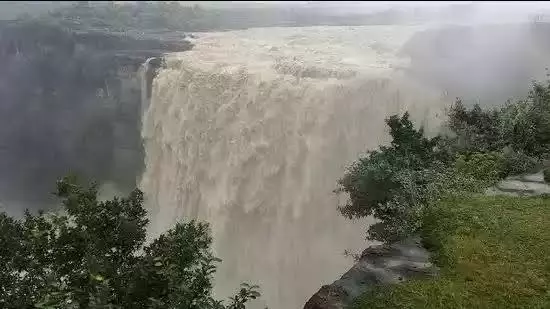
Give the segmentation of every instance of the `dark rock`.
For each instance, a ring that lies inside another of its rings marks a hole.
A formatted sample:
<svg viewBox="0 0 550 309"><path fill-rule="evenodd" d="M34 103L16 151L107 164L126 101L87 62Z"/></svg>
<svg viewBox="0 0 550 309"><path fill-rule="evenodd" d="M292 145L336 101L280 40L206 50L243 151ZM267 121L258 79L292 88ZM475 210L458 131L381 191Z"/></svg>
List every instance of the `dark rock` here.
<svg viewBox="0 0 550 309"><path fill-rule="evenodd" d="M136 180L143 168L143 148L140 131L143 93L150 94L150 87L155 70L162 66L162 56L168 52L188 50L190 43L176 43L151 37L140 39L133 35L105 33L94 31L72 31L55 25L37 21L15 21L0 24L0 110L0 203L4 204L11 215L21 215L25 207L31 210L48 208L59 203L50 194L55 186L55 181L70 171L86 179L94 179L100 184L111 183L124 194L136 187ZM142 88L141 73L145 61L151 69L146 82L147 88Z"/></svg>
<svg viewBox="0 0 550 309"><path fill-rule="evenodd" d="M333 285L328 285L322 286L320 290L315 294L309 300L304 307L308 309L337 309L345 307L343 300L349 298L349 296L346 290L340 286L332 284Z"/></svg>
<svg viewBox="0 0 550 309"><path fill-rule="evenodd" d="M330 285L325 285L307 301L303 309L339 309L344 308L351 304L356 298L370 289L377 285L394 284L408 280L412 278L425 277L429 277L437 275L438 269L429 261L430 255L428 251L421 246L419 239L415 238L411 238L397 243L379 245L370 247L364 250L358 262L338 280Z"/></svg>

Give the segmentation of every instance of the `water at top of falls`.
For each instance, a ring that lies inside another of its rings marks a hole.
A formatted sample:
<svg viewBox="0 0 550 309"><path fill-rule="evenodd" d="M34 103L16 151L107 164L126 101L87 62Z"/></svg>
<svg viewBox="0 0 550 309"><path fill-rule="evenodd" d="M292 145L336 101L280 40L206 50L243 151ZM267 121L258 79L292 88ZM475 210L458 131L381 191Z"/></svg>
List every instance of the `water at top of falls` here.
<svg viewBox="0 0 550 309"><path fill-rule="evenodd" d="M415 84L394 69L408 65L408 60L396 56L400 47L419 28L402 26L272 28L203 34L192 51L167 56L167 65L154 80L150 104L144 115L142 132L146 154L146 168L141 183L151 215L152 234L158 234L184 218L197 218L210 222L213 233L215 253L223 260L216 275L215 293L221 297L233 294L242 281L260 285L262 296L257 305L277 309L301 308L307 299L324 284L332 282L351 266L352 261L344 256L344 250L359 251L369 245L364 239L366 226L371 220L349 221L337 213L337 204L344 202L332 192L347 166L362 153L388 140L383 118L409 109L414 119L436 125L435 116L445 102L438 93Z"/></svg>

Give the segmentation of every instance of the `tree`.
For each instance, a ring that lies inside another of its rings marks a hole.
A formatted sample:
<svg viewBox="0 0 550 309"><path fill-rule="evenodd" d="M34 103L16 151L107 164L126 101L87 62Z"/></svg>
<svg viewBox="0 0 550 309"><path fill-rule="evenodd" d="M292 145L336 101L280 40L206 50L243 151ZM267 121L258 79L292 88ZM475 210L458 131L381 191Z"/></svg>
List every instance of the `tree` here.
<svg viewBox="0 0 550 309"><path fill-rule="evenodd" d="M550 156L550 82L546 85L535 83L528 97L524 100L508 104L500 109L484 110L477 104L468 110L459 99L450 109L446 125L451 134L442 134L432 139L424 137L422 128L416 130L407 113L400 117L395 115L386 120L392 139L390 146L383 146L354 162L339 181L338 191L349 193L349 200L339 211L348 218L372 216L380 221L369 227L368 234L369 238L382 241L394 241L417 233L422 225L422 217L427 207L435 203L445 196L463 196L475 193L481 193L487 188L506 176L540 170L540 164Z"/></svg>
<svg viewBox="0 0 550 309"><path fill-rule="evenodd" d="M501 110L501 116L502 120L501 129L503 137L514 150L522 152L532 157L543 158L550 152L550 83L545 84L535 83L526 99L515 103L509 103Z"/></svg>
<svg viewBox="0 0 550 309"><path fill-rule="evenodd" d="M426 191L435 171L431 169L438 162L444 160L445 156L437 147L439 141L438 137L430 139L425 137L422 128L416 130L407 112L401 117L394 115L386 120L392 139L390 146L381 146L379 150L370 151L366 157L361 158L353 164L339 182L338 192L345 192L349 194L349 200L347 204L340 208L340 212L348 218L363 217L372 215L381 221L369 228L369 235L370 239L389 241L397 239L409 234L418 228L418 220L416 220L422 207L426 202Z"/></svg>
<svg viewBox="0 0 550 309"><path fill-rule="evenodd" d="M486 111L482 110L479 104L475 104L471 110L467 110L459 98L449 111L447 124L450 130L456 135L454 139L454 147L456 152L474 152L478 151L487 152L500 150L504 146L501 132L499 131L500 119L498 110L492 110Z"/></svg>
<svg viewBox="0 0 550 309"><path fill-rule="evenodd" d="M472 109L467 109L459 99L451 108L447 124L450 130L456 135L454 139L455 151L460 153L475 152L488 152L499 151L508 146L515 152L529 156L536 159L543 159L550 152L550 83L534 83L529 94L525 99L514 102L508 102L502 109L484 110L476 103Z"/></svg>
<svg viewBox="0 0 550 309"><path fill-rule="evenodd" d="M97 198L97 186L93 184L86 188L79 185L74 177L66 177L58 182L56 195L62 199L62 209L57 213L39 213L35 215L27 212L22 220L13 219L4 213L0 214L0 307L5 308L155 308L202 309L243 308L246 302L259 296L256 286L243 285L228 307L211 297L212 277L220 260L212 255L210 248L211 240L208 224L194 221L180 223L147 245L145 245L147 220L143 202L143 195L137 188L128 197L101 202Z"/></svg>

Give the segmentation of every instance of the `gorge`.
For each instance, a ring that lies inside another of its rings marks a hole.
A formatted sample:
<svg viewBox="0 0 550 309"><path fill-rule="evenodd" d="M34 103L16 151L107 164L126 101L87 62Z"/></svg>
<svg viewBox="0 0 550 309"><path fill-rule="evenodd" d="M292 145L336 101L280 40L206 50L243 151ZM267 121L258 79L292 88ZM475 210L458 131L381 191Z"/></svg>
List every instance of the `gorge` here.
<svg viewBox="0 0 550 309"><path fill-rule="evenodd" d="M215 293L221 298L234 294L234 288L244 281L259 285L263 296L251 305L255 308L300 308L322 285L331 283L353 265L344 251L360 252L371 244L365 240L365 228L372 220L350 221L339 214L336 207L347 199L332 192L346 167L361 154L388 141L384 117L409 110L415 122L424 125L428 132L437 132L444 109L465 92L488 106L511 96L522 96L532 78L544 78L548 55L546 23L505 25L385 25L252 28L234 31L194 33L193 48L185 35L172 30L169 34L150 34L149 39L91 31L60 32L50 27L2 25L0 64L5 73L0 75L0 127L0 204L14 213L52 203L37 198L50 192L55 179L72 170L99 181L107 195L119 194L137 186L144 192L151 222L150 237L158 235L180 220L195 218L209 222L213 233L215 254L223 260L216 275Z"/></svg>

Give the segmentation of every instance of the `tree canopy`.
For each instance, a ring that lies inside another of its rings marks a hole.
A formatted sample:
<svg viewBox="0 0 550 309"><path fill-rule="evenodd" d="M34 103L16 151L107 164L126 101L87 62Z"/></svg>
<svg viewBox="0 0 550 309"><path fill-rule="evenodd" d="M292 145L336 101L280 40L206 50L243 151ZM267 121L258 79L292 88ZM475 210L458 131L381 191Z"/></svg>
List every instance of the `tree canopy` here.
<svg viewBox="0 0 550 309"><path fill-rule="evenodd" d="M143 204L143 193L136 189L128 197L99 201L97 195L97 185L83 186L73 177L65 177L57 183L56 195L62 199L62 209L55 213L39 213L34 215L27 211L23 219L18 220L0 212L0 308L173 308L220 309L224 308L241 309L248 300L258 297L257 286L244 285L227 306L211 297L213 275L220 260L214 257L210 249L212 241L207 224L193 220L178 224L150 243L146 244L146 228L148 221Z"/></svg>
<svg viewBox="0 0 550 309"><path fill-rule="evenodd" d="M468 108L459 100L448 110L446 126L450 134L441 134L433 138L425 137L422 127L416 130L406 111L403 116L393 115L386 120L392 140L390 144L369 152L351 165L338 183L338 190L349 194L349 201L339 209L343 215L350 218L372 216L380 221L368 228L369 238L384 241L393 241L417 233L422 224L422 216L425 209L431 202L439 200L443 195L475 193L485 189L508 175L530 172L541 168L542 164L550 156L550 84L535 83L526 99L515 102L508 102L502 109L484 110L478 105Z"/></svg>

